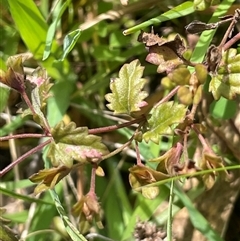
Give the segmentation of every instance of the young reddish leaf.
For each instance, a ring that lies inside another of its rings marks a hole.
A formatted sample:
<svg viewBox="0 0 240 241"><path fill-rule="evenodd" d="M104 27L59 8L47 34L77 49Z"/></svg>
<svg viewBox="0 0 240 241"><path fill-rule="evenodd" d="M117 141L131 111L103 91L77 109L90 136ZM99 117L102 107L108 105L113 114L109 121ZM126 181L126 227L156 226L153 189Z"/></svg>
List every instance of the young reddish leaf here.
<svg viewBox="0 0 240 241"><path fill-rule="evenodd" d="M93 135L88 135L88 127L82 127L76 128L76 124L72 122L67 125L64 124L64 122L61 122L53 128L51 132L54 140L50 145L48 153L48 157L51 159L53 166L57 166L62 163L67 166L71 167L74 160L81 162L91 161L92 162L97 162L101 161L102 156L108 153L107 147L101 142L101 137Z"/></svg>
<svg viewBox="0 0 240 241"><path fill-rule="evenodd" d="M171 125L182 122L185 116L187 109L184 105L180 104L175 104L172 100L171 102L167 102L157 106L153 108L150 119L149 120L148 131L147 131L143 134L143 138L147 143L150 140L158 144L159 142L159 136L165 134L172 134Z"/></svg>
<svg viewBox="0 0 240 241"><path fill-rule="evenodd" d="M185 47L182 40L179 36L180 35L176 35L174 40L170 41L165 40L152 32L150 33L141 32L141 33L138 37L138 41L142 42L146 45L145 46L149 48L149 53L146 58L146 61L153 64L158 66L157 72L159 73L166 72L168 73L175 69L178 66L184 62L183 52L185 51Z"/></svg>
<svg viewBox="0 0 240 241"><path fill-rule="evenodd" d="M222 157L216 155L212 153L207 153L209 152L205 151L204 150L200 168L204 170L224 167ZM224 171L226 172L219 172L217 173L213 171L212 173L204 174L202 177L204 183L207 188L208 189L212 188L216 180L216 177L219 176L223 179L227 179L228 178L228 174L226 170Z"/></svg>
<svg viewBox="0 0 240 241"><path fill-rule="evenodd" d="M130 174L129 175L129 182L130 184L133 189L137 189L138 192L142 193L143 196L150 199L154 199L158 194L159 192L159 188L157 187L144 187L145 185L169 178L169 175L154 170L150 168L145 166L135 165L129 169Z"/></svg>
<svg viewBox="0 0 240 241"><path fill-rule="evenodd" d="M29 177L30 180L35 183L39 183L35 189L34 192L35 196L36 195L45 191L49 189L53 189L58 182L67 175L68 175L71 170L72 169L65 166L58 166L60 167L41 170L37 173L36 173Z"/></svg>
<svg viewBox="0 0 240 241"><path fill-rule="evenodd" d="M183 145L179 142L177 142L176 145L175 145L164 154L162 156L152 159L148 160L151 162L157 162L159 163L156 169L158 171L162 173L166 173L172 175L177 173L174 173L175 169L175 167L179 165L180 164L180 160L182 153L183 149Z"/></svg>
<svg viewBox="0 0 240 241"><path fill-rule="evenodd" d="M144 67L140 66L139 60L133 60L130 64L126 64L120 69L119 73L119 77L111 81L110 86L112 93L106 94L105 99L111 103L106 106L111 110L113 110L115 114L121 113L125 113L130 115L133 112L140 111L143 106L147 104L143 99L147 97L148 94L144 91L141 91L146 81L145 79L141 78L143 73Z"/></svg>
<svg viewBox="0 0 240 241"><path fill-rule="evenodd" d="M9 57L8 61L7 62L8 69L6 73L3 71L1 71L0 76L0 82L1 82L6 85L22 94L22 93L26 92L25 91L24 74L22 62L22 58L21 56L19 57Z"/></svg>
<svg viewBox="0 0 240 241"><path fill-rule="evenodd" d="M45 70L41 68L37 68L37 69L33 71L33 73L26 78L25 83L26 89L26 93L29 98L30 99L35 112L35 114L33 117L36 122L42 126L48 128L48 124L46 123L45 110L47 100L50 96L49 91L53 84L49 83L49 79ZM32 115L32 113L28 106L27 106L25 102L21 102L18 106L19 108L18 113L22 113L22 116Z"/></svg>
<svg viewBox="0 0 240 241"><path fill-rule="evenodd" d="M183 64L183 61L175 54L173 50L166 46L160 46L156 45L149 48L149 53L146 58L146 61L155 65L158 65L157 72L160 73L166 72L168 73L172 71L178 66L181 64Z"/></svg>
<svg viewBox="0 0 240 241"><path fill-rule="evenodd" d="M218 69L217 74L213 74L212 79L209 85L209 90L213 95L216 100L217 100L222 96L228 99L232 99L236 97L235 96L240 94L240 83L239 78L240 80L240 54L236 55L237 51L237 50L230 49L224 53L223 57Z"/></svg>

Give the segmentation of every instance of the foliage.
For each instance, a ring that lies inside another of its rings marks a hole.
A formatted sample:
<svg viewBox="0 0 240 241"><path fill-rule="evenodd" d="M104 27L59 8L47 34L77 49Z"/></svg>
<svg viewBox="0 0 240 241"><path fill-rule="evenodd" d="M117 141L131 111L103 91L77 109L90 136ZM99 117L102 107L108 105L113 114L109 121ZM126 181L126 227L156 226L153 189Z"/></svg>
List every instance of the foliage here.
<svg viewBox="0 0 240 241"><path fill-rule="evenodd" d="M236 43L240 38L239 34L234 35L234 29L240 18L240 10L230 1L177 1L174 7L166 1L159 5L156 1L111 1L59 1L7 0L2 3L2 35L4 40L1 44L0 97L0 111L6 110L9 116L0 129L0 142L10 150L12 162L5 162L0 173L2 179L0 190L4 195L4 203L10 197L27 202L12 214L0 211L0 238L8 240L46 240L47 235L54 240L86 240L96 236L98 241L108 238L115 240L140 240L149 237L172 239L172 218L181 208L186 207L190 215L192 224L207 240L223 240L222 234L193 206L195 198L212 189L221 180L230 181L228 169L237 169L233 161L240 161L238 149L240 139L239 124L233 120L237 119L240 91L240 55ZM231 117L231 135L237 136L232 143L230 137L218 137L218 147L224 140L228 148L225 152L215 147L210 135L218 132L218 127ZM158 221L154 214L160 204L167 200L170 194L167 218L161 213ZM183 190L188 179L199 180L193 196ZM167 233L155 226L150 233L146 231L150 220L163 227L167 223ZM216 8L209 23L205 23L208 11L214 4ZM195 45L192 34L201 34ZM12 221L10 228L6 228L6 218ZM232 15L226 14L229 8L235 9ZM17 227L19 223L24 224L24 231ZM227 26L225 33L220 32L222 26ZM12 32L14 36L13 41L8 41ZM17 150L21 154L17 157L13 153ZM18 232L19 238L13 232L14 227ZM159 29L159 34L155 34L153 28ZM152 25L151 33L145 29ZM42 196L30 197L31 193ZM134 152L133 158L127 153ZM140 14L142 23L138 24ZM158 27L161 22L165 28ZM32 183L38 183L34 189Z"/></svg>

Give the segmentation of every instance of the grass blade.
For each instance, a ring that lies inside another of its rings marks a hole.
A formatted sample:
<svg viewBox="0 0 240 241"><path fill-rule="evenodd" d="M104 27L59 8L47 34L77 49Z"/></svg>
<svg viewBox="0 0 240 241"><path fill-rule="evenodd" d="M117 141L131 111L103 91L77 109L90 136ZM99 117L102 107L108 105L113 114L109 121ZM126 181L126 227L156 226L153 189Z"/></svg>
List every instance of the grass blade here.
<svg viewBox="0 0 240 241"><path fill-rule="evenodd" d="M155 18L153 18L140 24L128 29L123 31L123 33L124 35L128 35L152 25L159 24L162 22L167 21L188 15L194 12L193 3L189 1L187 1L175 7L159 16Z"/></svg>
<svg viewBox="0 0 240 241"><path fill-rule="evenodd" d="M204 217L194 206L191 200L190 199L184 192L181 188L180 186L175 186L174 192L180 199L184 205L187 209L188 210L190 219L194 227L198 230L210 241L223 241L223 240L217 232L211 227L209 223Z"/></svg>
<svg viewBox="0 0 240 241"><path fill-rule="evenodd" d="M74 241L87 241L82 234L79 233L79 232L73 225L70 221L61 203L57 194L54 190L49 190L51 195L54 200L56 208L58 212L61 217L62 221L63 221L66 228L66 230L69 235L72 239Z"/></svg>

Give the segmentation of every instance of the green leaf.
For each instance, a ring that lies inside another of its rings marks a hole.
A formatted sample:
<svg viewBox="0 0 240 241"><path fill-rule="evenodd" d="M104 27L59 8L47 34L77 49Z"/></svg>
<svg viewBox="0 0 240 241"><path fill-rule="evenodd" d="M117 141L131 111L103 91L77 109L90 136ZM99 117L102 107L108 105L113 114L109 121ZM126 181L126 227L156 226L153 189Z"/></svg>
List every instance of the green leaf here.
<svg viewBox="0 0 240 241"><path fill-rule="evenodd" d="M44 51L43 56L43 61L47 59L49 56L51 52L52 43L54 38L55 33L57 26L58 23L62 15L70 3L72 1L68 0L61 6L61 8L57 16L50 26L47 33L46 42ZM59 1L58 4L60 4L63 2ZM57 9L57 6L56 7Z"/></svg>
<svg viewBox="0 0 240 241"><path fill-rule="evenodd" d="M213 95L216 100L217 100L222 96L228 99L232 99L236 97L236 95L240 95L240 80L239 82L240 76L240 54L236 55L237 51L238 50L231 49L227 51L226 51L223 56L223 63L220 64L217 74L213 74L212 80L211 81L209 85L209 90Z"/></svg>
<svg viewBox="0 0 240 241"><path fill-rule="evenodd" d="M13 198L25 201L31 203L35 202L39 204L42 204L53 205L52 203L44 201L45 200L33 198L29 196L25 195L18 194L14 191L10 190L6 188L3 188L1 185L0 187L0 193Z"/></svg>
<svg viewBox="0 0 240 241"><path fill-rule="evenodd" d="M81 30L80 29L76 29L78 30L75 30L67 34L64 39L63 44L63 54L60 60L63 61L64 59L73 48L77 42L81 34Z"/></svg>
<svg viewBox="0 0 240 241"><path fill-rule="evenodd" d="M210 106L210 112L214 118L219 119L228 119L233 118L236 113L237 109L237 104L235 101L226 99L222 97L217 101L213 101Z"/></svg>
<svg viewBox="0 0 240 241"><path fill-rule="evenodd" d="M0 222L0 234L1 240L8 241L15 241L19 240L12 230L5 225L4 226L2 222Z"/></svg>
<svg viewBox="0 0 240 241"><path fill-rule="evenodd" d="M28 119L28 117L23 118L19 115L13 118L12 119L10 123L5 125L1 128L0 129L0 137L4 136L14 131L18 128L24 125L25 123Z"/></svg>
<svg viewBox="0 0 240 241"><path fill-rule="evenodd" d="M137 31L139 31L149 26L159 24L165 21L170 21L168 20L179 18L190 14L194 12L193 3L189 1L187 1L175 7L159 16L151 19L147 21L128 29L123 32L124 36L125 35L131 34Z"/></svg>
<svg viewBox="0 0 240 241"><path fill-rule="evenodd" d="M75 123L71 122L67 125L64 124L64 122L61 122L55 126L52 130L52 135L55 142L53 142L49 145L48 156L51 159L53 166L58 166L62 163L68 167L72 166L73 159L80 162L85 162L89 160L94 161L100 161L103 155L108 153L107 147L101 142L101 137L93 135L88 135L88 127L81 127L77 128Z"/></svg>
<svg viewBox="0 0 240 241"><path fill-rule="evenodd" d="M56 208L59 214L60 215L65 227L67 232L73 241L87 241L82 234L80 234L78 230L73 225L70 221L63 206L62 205L56 192L54 191L56 190L50 190L50 193L55 203Z"/></svg>
<svg viewBox="0 0 240 241"><path fill-rule="evenodd" d="M48 27L46 22L37 7L33 0L18 0L14 1L8 0L9 8L12 16L17 26L23 40L31 52L34 54L35 58L40 59L42 55L45 41L46 31Z"/></svg>
<svg viewBox="0 0 240 241"><path fill-rule="evenodd" d="M106 100L111 103L106 106L111 110L113 110L115 114L122 113L131 114L131 112L140 111L140 107L146 106L146 102L142 100L147 97L147 93L141 90L146 82L146 80L142 78L143 71L144 67L140 66L140 62L137 60L133 60L130 64L126 64L121 68L119 73L119 77L111 81L110 86L112 93L110 93L105 96Z"/></svg>
<svg viewBox="0 0 240 241"><path fill-rule="evenodd" d="M192 63L193 62L201 63L202 62L204 58L204 54L202 53L206 53L209 46L216 31L216 29L212 30L205 31L202 33L196 46L194 49L191 59ZM218 5L217 9L214 12L211 18L208 23L211 23L218 22L220 17L224 15L228 10L231 7L232 3L236 0L224 0Z"/></svg>
<svg viewBox="0 0 240 241"><path fill-rule="evenodd" d="M0 112L2 112L5 108L7 104L8 98L10 92L8 88L5 87L0 85Z"/></svg>
<svg viewBox="0 0 240 241"><path fill-rule="evenodd" d="M183 204L187 209L188 210L190 219L194 227L202 233L207 239L207 240L214 241L223 241L223 240L217 232L213 230L209 223L204 217L194 206L192 202L189 197L185 194L183 190L181 190L179 185L175 185L174 191L175 195L179 197Z"/></svg>
<svg viewBox="0 0 240 241"><path fill-rule="evenodd" d="M112 49L107 45L96 45L98 46L94 46L93 49L92 55L99 61L109 61L109 59L114 59L114 61L116 61L123 62L124 60L120 55L121 53L119 49Z"/></svg>
<svg viewBox="0 0 240 241"><path fill-rule="evenodd" d="M27 76L27 79L25 80L26 90L28 96L31 101L33 107L35 112L34 116L34 121L47 129L48 129L48 124L46 120L45 113L46 101L49 96L49 91L52 86L49 82L45 69L40 68L36 68L31 75ZM20 108L19 112L22 112L22 117L24 117L28 115L32 115L32 113L28 106L27 106L25 102L21 102Z"/></svg>
<svg viewBox="0 0 240 241"><path fill-rule="evenodd" d="M183 119L185 115L187 110L186 106L185 106L181 104L175 104L172 100L171 102L167 102L157 106L157 107L153 108L152 112L152 116L150 118L148 122L149 124L148 129L150 129L143 134L143 138L147 143L150 140L158 144L160 135L166 134L170 134L172 133L171 126L172 125L176 123L180 123Z"/></svg>
<svg viewBox="0 0 240 241"><path fill-rule="evenodd" d="M215 5L219 4L220 1L218 0L194 0L194 9L197 11L202 11L209 7L213 5Z"/></svg>
<svg viewBox="0 0 240 241"><path fill-rule="evenodd" d="M51 89L51 95L53 96L48 99L47 112L47 118L50 125L50 126L54 126L61 121L68 108L70 103L71 95L75 87L75 83L69 79L65 79L69 81L65 81L55 82L54 86ZM59 61L58 63L63 63Z"/></svg>
<svg viewBox="0 0 240 241"><path fill-rule="evenodd" d="M9 9L12 17L16 25L20 35L26 46L33 55L36 60L41 60L44 52L45 44L46 39L47 35L48 26L37 6L33 0L16 0L14 1L8 0ZM64 73L69 72L69 67L67 62L63 64L61 61L61 66L56 67L54 64L55 57L54 55L59 51L59 47L56 41L53 40L51 50L53 54L49 56L47 60L42 63L47 70L49 75L50 75L56 79L63 80L67 78L64 75Z"/></svg>

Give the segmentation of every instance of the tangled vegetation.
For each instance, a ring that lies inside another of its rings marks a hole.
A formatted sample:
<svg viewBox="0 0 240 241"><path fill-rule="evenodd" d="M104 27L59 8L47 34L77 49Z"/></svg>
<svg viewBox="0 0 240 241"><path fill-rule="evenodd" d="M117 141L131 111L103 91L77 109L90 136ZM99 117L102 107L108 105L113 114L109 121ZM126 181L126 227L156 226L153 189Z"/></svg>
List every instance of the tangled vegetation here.
<svg viewBox="0 0 240 241"><path fill-rule="evenodd" d="M240 75L239 30L240 14L239 5L233 1L160 1L89 1L3 0L1 18L0 101L1 118L0 139L0 194L0 239L4 241L25 240L29 241L40 240L212 240L237 240L239 229L231 227L239 202L240 121Z"/></svg>

